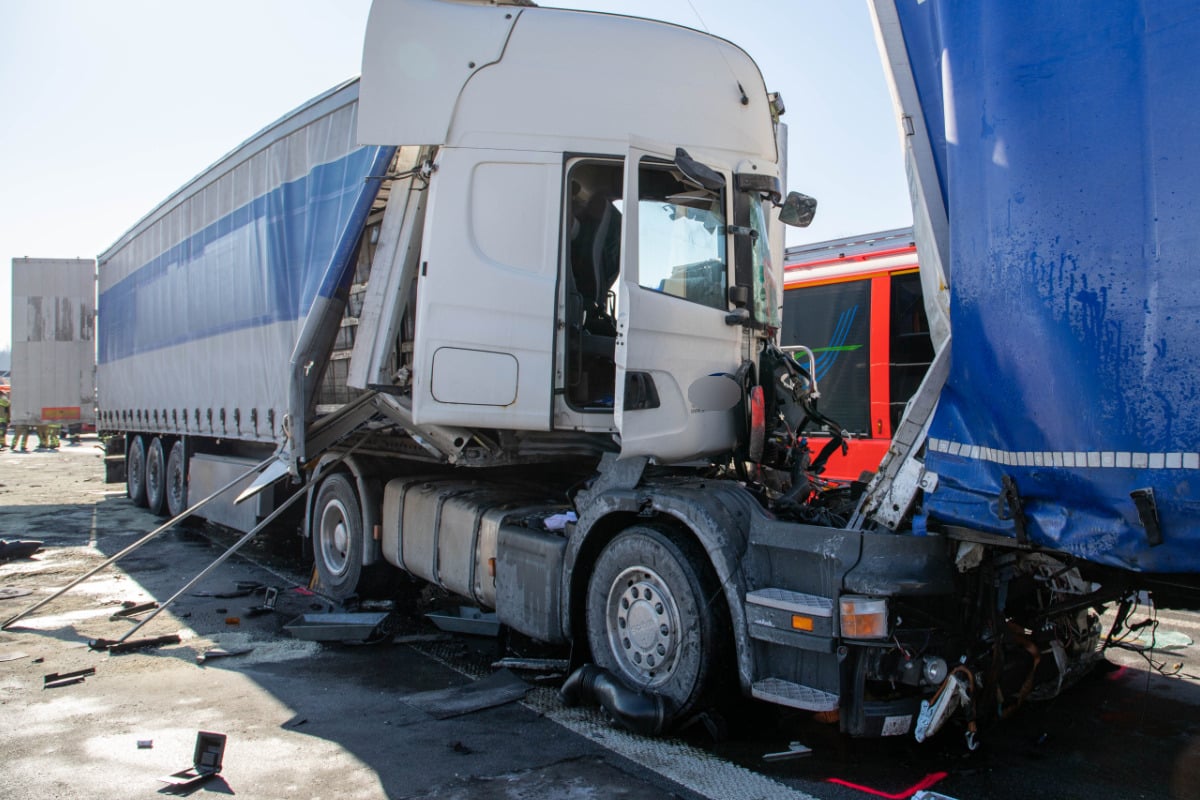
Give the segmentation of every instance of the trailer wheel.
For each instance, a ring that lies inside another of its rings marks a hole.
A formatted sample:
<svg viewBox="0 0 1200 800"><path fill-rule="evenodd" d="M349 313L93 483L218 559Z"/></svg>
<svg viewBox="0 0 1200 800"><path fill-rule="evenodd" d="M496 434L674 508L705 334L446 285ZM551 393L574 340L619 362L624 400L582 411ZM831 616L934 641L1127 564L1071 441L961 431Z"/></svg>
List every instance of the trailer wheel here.
<svg viewBox="0 0 1200 800"><path fill-rule="evenodd" d="M188 506L188 492L186 468L186 451L184 441L180 438L172 445L166 464L166 501L168 513L172 517L179 516Z"/></svg>
<svg viewBox="0 0 1200 800"><path fill-rule="evenodd" d="M356 592L363 569L363 539L361 507L351 479L343 473L335 473L323 479L313 509L312 542L315 564L324 593L341 600Z"/></svg>
<svg viewBox="0 0 1200 800"><path fill-rule="evenodd" d="M127 496L138 506L146 506L146 485L145 481L146 455L144 440L141 436L133 436L128 442L126 454L126 470Z"/></svg>
<svg viewBox="0 0 1200 800"><path fill-rule="evenodd" d="M152 440L146 453L145 468L145 485L146 505L151 512L161 516L165 508L166 492L166 461L162 439L156 436Z"/></svg>
<svg viewBox="0 0 1200 800"><path fill-rule="evenodd" d="M682 720L718 699L717 690L729 661L730 626L718 583L701 548L691 540L676 540L657 528L637 525L619 534L602 550L590 579L586 600L587 633L594 663L612 672L633 688L652 691L669 699L675 718Z"/></svg>

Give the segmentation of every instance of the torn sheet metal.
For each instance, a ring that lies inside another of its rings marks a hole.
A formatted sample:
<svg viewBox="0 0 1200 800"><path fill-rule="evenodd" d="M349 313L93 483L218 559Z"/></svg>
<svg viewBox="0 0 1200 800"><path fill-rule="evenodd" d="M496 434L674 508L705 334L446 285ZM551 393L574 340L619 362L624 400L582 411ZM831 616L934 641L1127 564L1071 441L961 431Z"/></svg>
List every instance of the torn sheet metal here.
<svg viewBox="0 0 1200 800"><path fill-rule="evenodd" d="M460 606L457 610L438 612L431 612L424 615L429 619L440 629L448 632L469 634L494 637L498 635L500 625L497 615L491 612L486 612L470 606Z"/></svg>
<svg viewBox="0 0 1200 800"><path fill-rule="evenodd" d="M322 613L301 615L283 627L295 638L311 641L365 641L383 633L382 627L391 614L385 612L364 612L360 613Z"/></svg>
<svg viewBox="0 0 1200 800"><path fill-rule="evenodd" d="M413 694L402 698L404 702L438 719L443 719L501 705L522 699L531 687L506 668L496 672L483 679L462 686Z"/></svg>

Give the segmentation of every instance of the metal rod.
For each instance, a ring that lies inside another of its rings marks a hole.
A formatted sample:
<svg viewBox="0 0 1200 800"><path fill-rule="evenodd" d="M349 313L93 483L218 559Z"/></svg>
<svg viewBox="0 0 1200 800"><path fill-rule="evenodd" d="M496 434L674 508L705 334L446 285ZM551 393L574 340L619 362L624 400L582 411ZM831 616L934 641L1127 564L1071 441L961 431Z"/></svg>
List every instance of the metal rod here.
<svg viewBox="0 0 1200 800"><path fill-rule="evenodd" d="M123 642L212 572L288 508L307 493L306 489L295 493L251 530L245 534L220 556L184 586L116 640L118 643ZM361 439L354 446L325 465L326 469L340 463L358 448L366 439Z"/></svg>
<svg viewBox="0 0 1200 800"><path fill-rule="evenodd" d="M276 458L272 456L239 476L133 543L76 579L47 597L37 602L0 624L0 629L6 630L18 621L57 598L175 525L241 481L262 469Z"/></svg>
<svg viewBox="0 0 1200 800"><path fill-rule="evenodd" d="M243 536L194 578L135 625L116 641L123 642L133 634L214 570L257 534L284 511L307 493L304 491L297 491L266 518Z"/></svg>

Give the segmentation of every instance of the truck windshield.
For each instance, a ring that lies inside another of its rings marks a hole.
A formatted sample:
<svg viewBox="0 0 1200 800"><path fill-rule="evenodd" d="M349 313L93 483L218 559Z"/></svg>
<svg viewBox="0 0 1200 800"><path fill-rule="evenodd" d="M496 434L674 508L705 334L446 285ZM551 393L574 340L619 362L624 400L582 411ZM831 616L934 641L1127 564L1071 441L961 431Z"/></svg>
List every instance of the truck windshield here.
<svg viewBox="0 0 1200 800"><path fill-rule="evenodd" d="M699 189L681 180L669 165L642 163L639 172L638 243L638 281L640 286L715 308L727 308L726 234L723 192Z"/></svg>
<svg viewBox="0 0 1200 800"><path fill-rule="evenodd" d="M756 233L751 248L754 301L753 305L756 321L770 328L778 329L780 325L780 295L774 267L771 257L766 200L751 203L750 222L751 227Z"/></svg>

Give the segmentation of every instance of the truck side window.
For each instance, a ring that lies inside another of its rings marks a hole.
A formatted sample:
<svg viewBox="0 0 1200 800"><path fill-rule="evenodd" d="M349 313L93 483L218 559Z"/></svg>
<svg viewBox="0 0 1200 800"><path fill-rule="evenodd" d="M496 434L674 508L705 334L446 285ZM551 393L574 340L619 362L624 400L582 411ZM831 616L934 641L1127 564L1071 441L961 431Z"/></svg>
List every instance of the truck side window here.
<svg viewBox="0 0 1200 800"><path fill-rule="evenodd" d="M871 436L869 399L871 292L871 279L862 279L788 289L784 294L784 312L780 340L783 345L802 344L812 349L816 359L816 375L821 395L820 410L855 435Z"/></svg>
<svg viewBox="0 0 1200 800"><path fill-rule="evenodd" d="M919 273L895 274L891 279L890 351L890 388L889 407L892 430L895 431L908 400L914 395L932 360L934 354L924 307Z"/></svg>
<svg viewBox="0 0 1200 800"><path fill-rule="evenodd" d="M723 192L711 192L683 182L668 165L644 162L639 170L638 249L638 283L643 287L723 310L727 309L726 226Z"/></svg>

